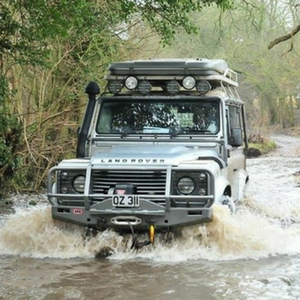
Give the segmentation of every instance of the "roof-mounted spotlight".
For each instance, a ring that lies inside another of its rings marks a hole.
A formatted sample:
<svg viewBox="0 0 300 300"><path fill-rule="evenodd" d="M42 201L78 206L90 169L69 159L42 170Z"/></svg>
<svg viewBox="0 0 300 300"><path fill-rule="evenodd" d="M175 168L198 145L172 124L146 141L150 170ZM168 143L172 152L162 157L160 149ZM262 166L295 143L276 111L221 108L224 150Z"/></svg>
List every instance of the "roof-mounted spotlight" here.
<svg viewBox="0 0 300 300"><path fill-rule="evenodd" d="M130 77L127 77L125 81L125 85L128 90L133 90L137 87L138 83L138 82L137 78L133 76L128 76Z"/></svg>
<svg viewBox="0 0 300 300"><path fill-rule="evenodd" d="M152 86L149 81L144 80L140 82L139 81L138 88L139 92L140 92L145 95L149 93L150 93L150 92L152 88Z"/></svg>
<svg viewBox="0 0 300 300"><path fill-rule="evenodd" d="M123 87L123 85L120 81L116 80L110 80L108 83L108 89L111 93L116 94L120 93Z"/></svg>
<svg viewBox="0 0 300 300"><path fill-rule="evenodd" d="M166 87L167 91L171 94L177 94L179 92L180 88L180 86L178 82L174 80L172 80L168 82Z"/></svg>
<svg viewBox="0 0 300 300"><path fill-rule="evenodd" d="M196 84L196 81L194 77L190 76L186 76L183 80L182 83L183 87L188 90L190 90L194 88Z"/></svg>
<svg viewBox="0 0 300 300"><path fill-rule="evenodd" d="M200 95L204 95L205 94L210 90L211 90L211 86L209 82L205 80L199 80L201 81L197 81L196 86L196 88Z"/></svg>

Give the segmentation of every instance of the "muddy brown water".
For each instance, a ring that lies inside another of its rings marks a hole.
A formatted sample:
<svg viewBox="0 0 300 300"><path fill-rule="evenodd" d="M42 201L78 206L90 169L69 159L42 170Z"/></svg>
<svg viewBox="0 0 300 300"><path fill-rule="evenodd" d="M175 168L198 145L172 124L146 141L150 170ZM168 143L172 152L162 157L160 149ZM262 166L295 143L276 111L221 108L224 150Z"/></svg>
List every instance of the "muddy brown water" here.
<svg viewBox="0 0 300 300"><path fill-rule="evenodd" d="M50 208L44 195L30 196L19 195L13 197L13 207L2 206L0 214L0 299L139 299L148 300L163 299L210 300L214 299L267 300L295 300L300 298L300 139L277 134L274 138L278 145L278 149L267 156L248 160L248 171L250 175L250 181L246 189L244 200L239 204L236 214L231 214L223 207L216 207L214 221L206 225L189 227L184 229L181 237L166 245L157 239L154 247L147 247L138 252L130 250L131 236L123 236L111 231L105 231L89 239L83 239L83 230L79 227L52 221L50 214ZM99 249L106 246L113 248L115 253L107 259L95 259L95 255ZM38 200L38 206L29 206L30 200Z"/></svg>

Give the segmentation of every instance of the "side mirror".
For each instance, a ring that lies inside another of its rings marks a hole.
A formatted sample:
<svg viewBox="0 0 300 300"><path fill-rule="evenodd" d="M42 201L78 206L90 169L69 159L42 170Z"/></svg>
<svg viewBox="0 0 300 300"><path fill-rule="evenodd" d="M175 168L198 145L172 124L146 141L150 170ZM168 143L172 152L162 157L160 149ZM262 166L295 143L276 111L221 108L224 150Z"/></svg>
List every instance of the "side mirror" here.
<svg viewBox="0 0 300 300"><path fill-rule="evenodd" d="M231 130L231 134L230 138L229 143L231 146L236 147L241 146L243 144L242 129L240 128L232 128Z"/></svg>

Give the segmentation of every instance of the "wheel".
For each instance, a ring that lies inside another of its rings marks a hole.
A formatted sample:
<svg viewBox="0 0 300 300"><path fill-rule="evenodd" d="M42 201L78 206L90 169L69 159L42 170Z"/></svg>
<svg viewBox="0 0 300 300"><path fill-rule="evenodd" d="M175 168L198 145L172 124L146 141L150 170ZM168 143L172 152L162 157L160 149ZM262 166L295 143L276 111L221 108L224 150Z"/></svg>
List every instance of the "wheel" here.
<svg viewBox="0 0 300 300"><path fill-rule="evenodd" d="M224 205L228 206L229 210L233 213L235 213L236 209L236 206L233 200L227 195L223 195L222 204L223 205Z"/></svg>

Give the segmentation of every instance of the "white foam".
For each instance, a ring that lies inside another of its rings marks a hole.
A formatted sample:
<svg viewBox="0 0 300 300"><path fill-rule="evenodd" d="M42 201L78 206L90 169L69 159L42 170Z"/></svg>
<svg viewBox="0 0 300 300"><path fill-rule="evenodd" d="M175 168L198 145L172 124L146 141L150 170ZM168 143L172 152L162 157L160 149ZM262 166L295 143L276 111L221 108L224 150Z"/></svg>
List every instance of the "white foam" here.
<svg viewBox="0 0 300 300"><path fill-rule="evenodd" d="M154 246L145 247L137 252L130 249L131 243L131 236L123 236L111 230L107 230L99 233L94 237L87 239L83 238L84 228L52 220L50 209L47 205L24 210L20 209L14 214L9 216L0 230L0 254L16 255L43 258L47 257L64 259L78 257L91 258L102 248L107 246L112 248L115 252L109 259L120 260L145 259L155 261L173 262L202 259L215 261L219 260L256 259L283 254L294 255L300 253L300 224L294 223L289 226L282 226L282 224L250 210L245 207L232 215L225 206L216 206L214 212L214 221L207 224L188 227L182 230L182 235L167 245L157 236ZM147 237L143 236L141 240Z"/></svg>

